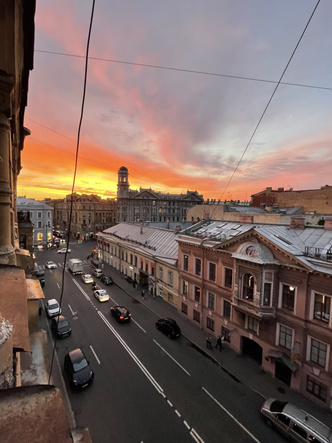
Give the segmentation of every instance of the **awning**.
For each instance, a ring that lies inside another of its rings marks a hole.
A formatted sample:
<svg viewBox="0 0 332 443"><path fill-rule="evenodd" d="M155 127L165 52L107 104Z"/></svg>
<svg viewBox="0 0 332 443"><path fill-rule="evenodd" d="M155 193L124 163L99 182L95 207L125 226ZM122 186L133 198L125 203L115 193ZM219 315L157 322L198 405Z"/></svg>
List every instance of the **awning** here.
<svg viewBox="0 0 332 443"><path fill-rule="evenodd" d="M278 358L278 359L280 363L284 364L286 366L293 372L295 372L299 367L299 365L297 363L293 362L291 358L285 354L281 354L283 355Z"/></svg>

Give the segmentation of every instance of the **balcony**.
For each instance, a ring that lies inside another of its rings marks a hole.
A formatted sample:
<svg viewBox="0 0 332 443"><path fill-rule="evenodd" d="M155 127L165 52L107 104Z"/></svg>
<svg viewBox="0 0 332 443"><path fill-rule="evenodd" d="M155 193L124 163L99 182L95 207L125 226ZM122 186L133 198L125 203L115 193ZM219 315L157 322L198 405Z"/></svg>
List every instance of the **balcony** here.
<svg viewBox="0 0 332 443"><path fill-rule="evenodd" d="M327 261L332 262L332 248L331 246L328 250L326 247L324 248L310 247L306 246L305 248L304 255L306 256L324 260Z"/></svg>

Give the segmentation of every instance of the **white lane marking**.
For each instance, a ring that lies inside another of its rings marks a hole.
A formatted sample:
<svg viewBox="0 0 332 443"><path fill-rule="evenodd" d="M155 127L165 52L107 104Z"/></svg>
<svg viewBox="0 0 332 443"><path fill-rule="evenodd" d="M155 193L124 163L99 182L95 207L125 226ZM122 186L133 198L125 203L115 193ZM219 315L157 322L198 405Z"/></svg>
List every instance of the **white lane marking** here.
<svg viewBox="0 0 332 443"><path fill-rule="evenodd" d="M98 363L99 365L101 363L94 350L92 346L90 344L90 348L94 356Z"/></svg>
<svg viewBox="0 0 332 443"><path fill-rule="evenodd" d="M260 441L247 429L234 417L231 413L214 398L204 387L202 387L203 391L220 407L225 412L244 430L256 443L260 443Z"/></svg>
<svg viewBox="0 0 332 443"><path fill-rule="evenodd" d="M167 403L171 406L169 407L173 407L173 404L169 401L171 400L167 400Z"/></svg>
<svg viewBox="0 0 332 443"><path fill-rule="evenodd" d="M68 306L73 316L75 315L75 314L72 309L70 305L68 303Z"/></svg>
<svg viewBox="0 0 332 443"><path fill-rule="evenodd" d="M132 317L131 320L132 321L145 333L146 333L146 330L143 329L143 327L141 327Z"/></svg>
<svg viewBox="0 0 332 443"><path fill-rule="evenodd" d="M110 330L124 348L139 367L144 374L148 379L153 386L154 386L158 393L163 393L163 389L162 388L157 382L152 375L145 367L142 363L133 352L131 349L125 342L112 326L103 314L99 311L98 310L98 314L105 323Z"/></svg>
<svg viewBox="0 0 332 443"><path fill-rule="evenodd" d="M181 415L175 408L175 413L179 416L177 417L181 417Z"/></svg>
<svg viewBox="0 0 332 443"><path fill-rule="evenodd" d="M153 339L154 343L162 349L165 354L169 356L189 377L190 375L190 374L187 370L183 368L183 366L174 359L155 339Z"/></svg>
<svg viewBox="0 0 332 443"><path fill-rule="evenodd" d="M72 280L79 289L84 296L89 302L90 300L90 298L81 287L75 279L72 279Z"/></svg>
<svg viewBox="0 0 332 443"><path fill-rule="evenodd" d="M184 420L183 422L184 424L187 428L189 431L190 427L189 424Z"/></svg>
<svg viewBox="0 0 332 443"><path fill-rule="evenodd" d="M190 432L190 434L197 443L204 443L204 441L195 430L193 427Z"/></svg>
<svg viewBox="0 0 332 443"><path fill-rule="evenodd" d="M57 282L57 286L60 290L60 286Z"/></svg>

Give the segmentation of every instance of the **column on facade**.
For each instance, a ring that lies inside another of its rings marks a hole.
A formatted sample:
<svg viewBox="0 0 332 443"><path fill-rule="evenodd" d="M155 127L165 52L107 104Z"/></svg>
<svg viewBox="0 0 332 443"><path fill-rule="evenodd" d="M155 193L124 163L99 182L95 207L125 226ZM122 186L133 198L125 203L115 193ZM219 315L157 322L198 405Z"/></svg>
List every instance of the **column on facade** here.
<svg viewBox="0 0 332 443"><path fill-rule="evenodd" d="M5 264L15 264L15 250L14 246L15 220L16 222L14 199L14 187L12 169L13 165L11 136L10 117L10 99L13 86L11 78L7 76L0 76L0 263Z"/></svg>

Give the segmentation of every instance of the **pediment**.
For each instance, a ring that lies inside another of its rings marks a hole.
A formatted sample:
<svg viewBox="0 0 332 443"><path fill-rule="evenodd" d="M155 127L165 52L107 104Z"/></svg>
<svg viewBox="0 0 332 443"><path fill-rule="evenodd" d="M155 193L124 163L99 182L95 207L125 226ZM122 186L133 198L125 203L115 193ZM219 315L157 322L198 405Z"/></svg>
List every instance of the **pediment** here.
<svg viewBox="0 0 332 443"><path fill-rule="evenodd" d="M135 194L134 199L138 199L155 200L159 200L159 197L151 191L143 190L145 191L139 192L136 196Z"/></svg>

